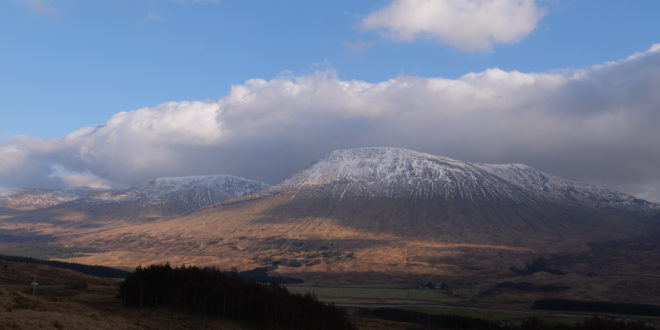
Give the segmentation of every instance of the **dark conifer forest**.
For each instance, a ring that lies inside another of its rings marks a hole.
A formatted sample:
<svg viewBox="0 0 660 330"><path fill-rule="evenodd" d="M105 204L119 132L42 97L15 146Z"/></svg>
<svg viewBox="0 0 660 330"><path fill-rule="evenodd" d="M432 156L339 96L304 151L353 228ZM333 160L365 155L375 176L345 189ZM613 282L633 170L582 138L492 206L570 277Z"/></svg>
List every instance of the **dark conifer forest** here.
<svg viewBox="0 0 660 330"><path fill-rule="evenodd" d="M247 321L270 328L303 329L354 329L345 311L317 300L317 298L309 294L303 295L289 293L286 288L276 283L264 284L245 279L237 273L227 273L214 268L182 267L173 268L168 264L165 265L153 265L145 268L139 267L121 283L119 296L127 307L145 307L166 306L189 313Z"/></svg>

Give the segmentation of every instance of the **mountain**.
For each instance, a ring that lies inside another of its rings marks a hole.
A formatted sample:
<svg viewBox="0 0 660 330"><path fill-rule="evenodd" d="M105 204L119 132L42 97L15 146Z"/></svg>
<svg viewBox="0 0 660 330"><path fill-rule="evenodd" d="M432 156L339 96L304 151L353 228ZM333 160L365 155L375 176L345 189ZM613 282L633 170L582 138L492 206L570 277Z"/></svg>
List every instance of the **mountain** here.
<svg viewBox="0 0 660 330"><path fill-rule="evenodd" d="M158 178L142 185L120 190L95 191L91 190L66 191L24 190L8 194L6 198L6 205L29 205L30 208L24 207L25 212L20 213L13 217L25 220L38 219L63 225L89 226L100 221L123 220L131 221L138 220L151 220L178 215L182 215L218 202L259 191L270 187L264 183L229 175L208 175L202 176L170 177Z"/></svg>
<svg viewBox="0 0 660 330"><path fill-rule="evenodd" d="M477 165L399 148L358 148L360 149L339 150L332 152L306 169L294 175L278 186L283 190L296 190L310 194L320 194L332 199L341 200L345 198L383 198L425 200L443 199L448 200L486 200L509 199L523 200L526 196L514 186L498 177L490 175Z"/></svg>
<svg viewBox="0 0 660 330"><path fill-rule="evenodd" d="M216 181L207 178L201 181L185 179L155 181L125 191L99 193L41 210L28 217L24 214L2 221L23 224L50 238L52 243L83 250L70 261L126 267L159 262L213 265L244 270L277 264L280 272L309 280L374 281L382 277L401 279L453 276L463 278L511 276L510 267L522 267L529 261L541 256L587 253L593 245L615 240L630 240L650 234L658 229L660 209L657 205L617 192L559 178L520 164L494 165L465 162L399 148L361 148L334 151L278 185L262 190L263 184L229 184L227 179L218 179L222 184L205 184ZM210 200L202 198L210 187L242 187L234 198L200 208Z"/></svg>
<svg viewBox="0 0 660 330"><path fill-rule="evenodd" d="M208 175L205 176L167 177L155 179L145 184L118 191L109 191L90 195L73 201L66 206L102 207L106 205L113 207L120 205L130 205L145 208L157 208L166 213L186 213L218 202L264 190L269 187L266 183L229 175Z"/></svg>
<svg viewBox="0 0 660 330"><path fill-rule="evenodd" d="M528 194L532 194L549 199L553 199L560 202L572 202L599 208L638 210L658 210L658 205L623 193L561 178L547 174L529 166L522 164L478 164L481 168L497 176L526 190Z"/></svg>
<svg viewBox="0 0 660 330"><path fill-rule="evenodd" d="M398 148L360 148L332 152L322 159L269 191L272 198L278 198L284 201L268 211L271 221L295 218L320 217L333 219L346 227L407 237L456 242L503 244L526 241L533 245L548 244L562 236L565 242L588 239L613 239L648 231L653 222L649 217L660 210L657 205L620 193L555 177L524 165L517 164L497 165L470 163Z"/></svg>
<svg viewBox="0 0 660 330"><path fill-rule="evenodd" d="M346 196L369 198L379 198L433 199L482 201L507 200L523 202L538 199L550 199L560 202L573 202L595 207L603 207L641 209L653 208L652 203L621 193L559 178L522 164L485 164L469 163L400 148L360 148L334 151L278 186L283 189L315 189L340 200Z"/></svg>
<svg viewBox="0 0 660 330"><path fill-rule="evenodd" d="M35 189L28 188L24 189L14 190L0 195L0 208L23 210L28 210L48 207L77 199L93 191L94 190L85 188L77 189L51 190L45 189Z"/></svg>

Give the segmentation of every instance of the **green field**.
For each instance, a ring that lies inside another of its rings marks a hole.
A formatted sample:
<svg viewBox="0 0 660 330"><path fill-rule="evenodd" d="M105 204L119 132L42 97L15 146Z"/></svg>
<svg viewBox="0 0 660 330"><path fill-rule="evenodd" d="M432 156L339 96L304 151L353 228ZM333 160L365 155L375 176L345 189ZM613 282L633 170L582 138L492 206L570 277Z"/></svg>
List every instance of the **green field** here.
<svg viewBox="0 0 660 330"><path fill-rule="evenodd" d="M444 290L400 288L356 287L288 285L288 291L295 293L313 293L319 300L336 304L357 305L347 309L356 310L361 307L368 308L371 304L375 307L387 307L412 311L428 314L456 315L477 318L495 322L500 325L518 325L522 322L533 317L549 325L560 324L573 325L591 316L591 313L543 311L527 309L521 306L520 309L499 309L493 306L481 308L468 305L464 299L453 297ZM625 318L647 321L654 323L658 322L657 318L630 316Z"/></svg>
<svg viewBox="0 0 660 330"><path fill-rule="evenodd" d="M386 288L360 287L341 287L299 286L291 285L287 287L292 293L313 293L319 300L339 304L454 304L460 302L460 299L455 298L440 290L424 289L408 289Z"/></svg>
<svg viewBox="0 0 660 330"><path fill-rule="evenodd" d="M517 325L531 317L537 318L543 322L551 325L558 324L562 324L573 325L583 320L588 315L566 315L558 316L550 313L535 311L504 311L481 309L477 309L469 307L442 307L420 306L415 306L411 307L405 307L401 309L430 314L455 315L484 319L498 323L500 325Z"/></svg>

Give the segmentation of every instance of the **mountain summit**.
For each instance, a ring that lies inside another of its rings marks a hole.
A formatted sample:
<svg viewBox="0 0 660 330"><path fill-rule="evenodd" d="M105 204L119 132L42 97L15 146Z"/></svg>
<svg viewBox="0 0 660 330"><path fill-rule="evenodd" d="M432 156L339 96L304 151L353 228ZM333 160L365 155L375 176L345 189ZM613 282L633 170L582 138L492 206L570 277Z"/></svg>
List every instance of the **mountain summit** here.
<svg viewBox="0 0 660 330"><path fill-rule="evenodd" d="M308 190L327 193L332 198L341 199L349 197L432 199L482 201L508 200L521 202L525 201L550 199L560 202L580 203L596 207L622 207L639 209L652 208L653 204L622 193L556 177L522 164L484 164L464 162L449 158L423 153L401 148L372 147L340 150L333 151L306 169L297 173L278 186L284 189Z"/></svg>
<svg viewBox="0 0 660 330"><path fill-rule="evenodd" d="M339 199L346 197L401 198L423 199L468 200L522 199L526 198L517 187L486 171L476 165L455 160L400 148L360 148L333 151L320 160L281 184L281 188L308 189L320 189Z"/></svg>

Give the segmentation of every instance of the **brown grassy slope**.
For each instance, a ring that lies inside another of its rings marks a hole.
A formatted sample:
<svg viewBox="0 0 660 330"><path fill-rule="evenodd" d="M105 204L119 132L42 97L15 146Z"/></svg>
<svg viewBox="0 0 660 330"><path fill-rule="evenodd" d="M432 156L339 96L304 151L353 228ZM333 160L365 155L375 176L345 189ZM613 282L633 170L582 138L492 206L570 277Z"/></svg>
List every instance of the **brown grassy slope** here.
<svg viewBox="0 0 660 330"><path fill-rule="evenodd" d="M28 285L35 280L42 285L68 285L83 282L90 285L113 285L117 283L117 280L97 277L81 273L68 269L60 268L47 265L28 262L23 262L0 260L0 284L9 284Z"/></svg>
<svg viewBox="0 0 660 330"><path fill-rule="evenodd" d="M650 234L629 239L593 244L590 245L590 250L586 252L553 259L551 262L559 267L569 267L577 271L601 273L608 273L621 275L630 274L643 274L650 277L657 277L660 281L660 230ZM589 264L589 268L583 268Z"/></svg>
<svg viewBox="0 0 660 330"><path fill-rule="evenodd" d="M255 195L216 205L181 218L118 226L89 231L80 235L72 234L66 238L70 244L96 248L107 251L73 259L77 262L96 263L127 267L156 262L189 263L246 269L269 264L281 258L295 259L309 265L285 270L291 273L314 272L340 273L345 272L373 272L459 275L508 271L509 265L522 263L537 254L588 251L587 241L629 237L643 232L646 226L619 214L608 214L599 211L546 206L549 214L543 215L544 209L537 206L497 206L489 204L451 206L441 201L404 202L399 200L330 200L307 198L285 193Z"/></svg>
<svg viewBox="0 0 660 330"><path fill-rule="evenodd" d="M552 267L560 267L565 270L587 276L585 280L601 287L600 291L604 297L616 301L629 301L631 296L649 297L648 303L660 305L660 231L649 235L628 239L597 244L592 244L589 251L555 258L550 260Z"/></svg>
<svg viewBox="0 0 660 330"><path fill-rule="evenodd" d="M121 221L98 221L90 224L75 212L59 215L58 224L34 220L23 222L4 220L3 225L6 230L28 227L35 234L54 238L53 244L96 250L66 261L126 267L159 263L208 265L228 269L235 267L242 270L269 265L282 259L293 260L299 267L281 266L277 272L315 280L340 278L344 281L371 281L381 273L398 280L408 276L417 279L424 276L484 278L510 276L509 266L520 266L539 255L572 254L589 251L588 242L618 239L639 235L648 229L648 224L627 214L565 205L545 204L537 201L519 205L482 202L472 204L465 202L450 203L442 200L412 200L345 197L341 199L292 191L271 191L225 202L179 218L145 222Z"/></svg>
<svg viewBox="0 0 660 330"><path fill-rule="evenodd" d="M525 275L517 275L512 273L505 277L487 278L480 282L474 291L475 297L474 301L490 305L501 306L516 305L521 303L529 305L536 299L549 298L562 298L579 300L641 303L660 305L660 231L649 235L628 239L595 244L591 244L588 251L547 258L547 265L549 269L561 270L564 274L553 274L542 271ZM495 288L495 284L503 281L532 283L538 287L548 285L568 287L568 289L555 292L532 292L517 290L503 290Z"/></svg>

